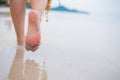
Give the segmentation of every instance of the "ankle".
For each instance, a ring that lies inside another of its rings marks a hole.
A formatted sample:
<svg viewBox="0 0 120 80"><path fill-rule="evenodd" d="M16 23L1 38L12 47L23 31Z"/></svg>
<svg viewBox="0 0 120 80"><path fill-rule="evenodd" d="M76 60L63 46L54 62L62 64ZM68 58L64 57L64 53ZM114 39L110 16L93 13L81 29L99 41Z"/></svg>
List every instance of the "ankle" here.
<svg viewBox="0 0 120 80"><path fill-rule="evenodd" d="M38 14L37 15L40 22L41 22L42 13L40 11L33 9L29 12L32 13Z"/></svg>
<svg viewBox="0 0 120 80"><path fill-rule="evenodd" d="M24 46L25 44L25 40L17 40L17 44L21 46Z"/></svg>

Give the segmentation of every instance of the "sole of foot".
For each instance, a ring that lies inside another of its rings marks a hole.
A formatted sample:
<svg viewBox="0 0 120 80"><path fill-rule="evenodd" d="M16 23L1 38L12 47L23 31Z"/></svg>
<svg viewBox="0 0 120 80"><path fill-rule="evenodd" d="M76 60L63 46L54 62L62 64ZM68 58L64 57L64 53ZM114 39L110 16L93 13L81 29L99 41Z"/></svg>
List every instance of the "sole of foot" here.
<svg viewBox="0 0 120 80"><path fill-rule="evenodd" d="M28 28L27 33L25 39L25 47L27 51L33 51L33 52L37 50L39 48L41 41L40 28L40 20L39 13L35 10L31 10L29 14L28 21Z"/></svg>

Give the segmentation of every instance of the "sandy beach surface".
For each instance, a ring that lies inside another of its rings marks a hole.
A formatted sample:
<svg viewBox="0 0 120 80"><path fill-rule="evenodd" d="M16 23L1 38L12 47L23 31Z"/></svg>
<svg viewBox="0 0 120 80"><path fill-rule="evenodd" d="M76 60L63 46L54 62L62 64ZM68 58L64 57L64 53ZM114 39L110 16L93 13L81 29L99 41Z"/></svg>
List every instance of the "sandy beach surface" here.
<svg viewBox="0 0 120 80"><path fill-rule="evenodd" d="M64 13L51 11L49 14L49 21L47 24L45 21L45 16L44 14L41 26L42 42L40 48L35 52L29 52L20 47L16 47L16 40L14 28L9 15L5 16L1 15L0 18L0 80L120 80L120 20L117 18L106 17L100 16L94 16L91 11L90 14L84 14ZM25 32L27 28L27 16L26 18L26 23Z"/></svg>

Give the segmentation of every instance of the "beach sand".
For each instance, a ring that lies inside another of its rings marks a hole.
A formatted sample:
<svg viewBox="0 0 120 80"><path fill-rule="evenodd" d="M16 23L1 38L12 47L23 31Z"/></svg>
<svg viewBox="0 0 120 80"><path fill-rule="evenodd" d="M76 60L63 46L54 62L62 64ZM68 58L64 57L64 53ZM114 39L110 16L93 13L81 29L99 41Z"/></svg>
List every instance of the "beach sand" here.
<svg viewBox="0 0 120 80"><path fill-rule="evenodd" d="M104 18L100 16L95 17L91 14L86 15L84 14L64 13L56 12L51 11L49 15L49 21L47 24L45 21L45 15L43 18L41 26L42 40L42 42L40 48L35 52L29 52L23 49L17 48L16 44L16 40L15 33L13 25L11 22L10 16L6 17L8 18L1 17L0 24L0 37L1 35L0 42L0 80L8 80L6 79L13 80L120 80L120 48L120 29L119 24L120 26L119 20L115 20L108 18ZM26 18L26 23L27 23L27 19ZM27 24L26 25L26 30L27 28Z"/></svg>

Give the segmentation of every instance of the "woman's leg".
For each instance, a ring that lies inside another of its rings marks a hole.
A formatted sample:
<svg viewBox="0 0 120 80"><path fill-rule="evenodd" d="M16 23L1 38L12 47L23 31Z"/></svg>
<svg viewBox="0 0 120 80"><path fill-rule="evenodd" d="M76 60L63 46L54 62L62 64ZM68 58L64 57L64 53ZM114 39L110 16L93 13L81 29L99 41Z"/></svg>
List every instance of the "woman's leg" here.
<svg viewBox="0 0 120 80"><path fill-rule="evenodd" d="M18 46L19 45L24 45L24 25L25 11L25 0L10 0L10 9L12 18L16 33L17 39Z"/></svg>
<svg viewBox="0 0 120 80"><path fill-rule="evenodd" d="M31 0L31 5L32 9L38 11L39 13L40 18L41 18L44 11L46 7L48 0Z"/></svg>
<svg viewBox="0 0 120 80"><path fill-rule="evenodd" d="M42 15L46 7L47 1L48 0L31 0L31 5L32 9L29 14L28 25L28 29L26 37L26 46L25 46L27 50L36 51L34 50L38 49L39 46L41 42L40 29L40 24Z"/></svg>

